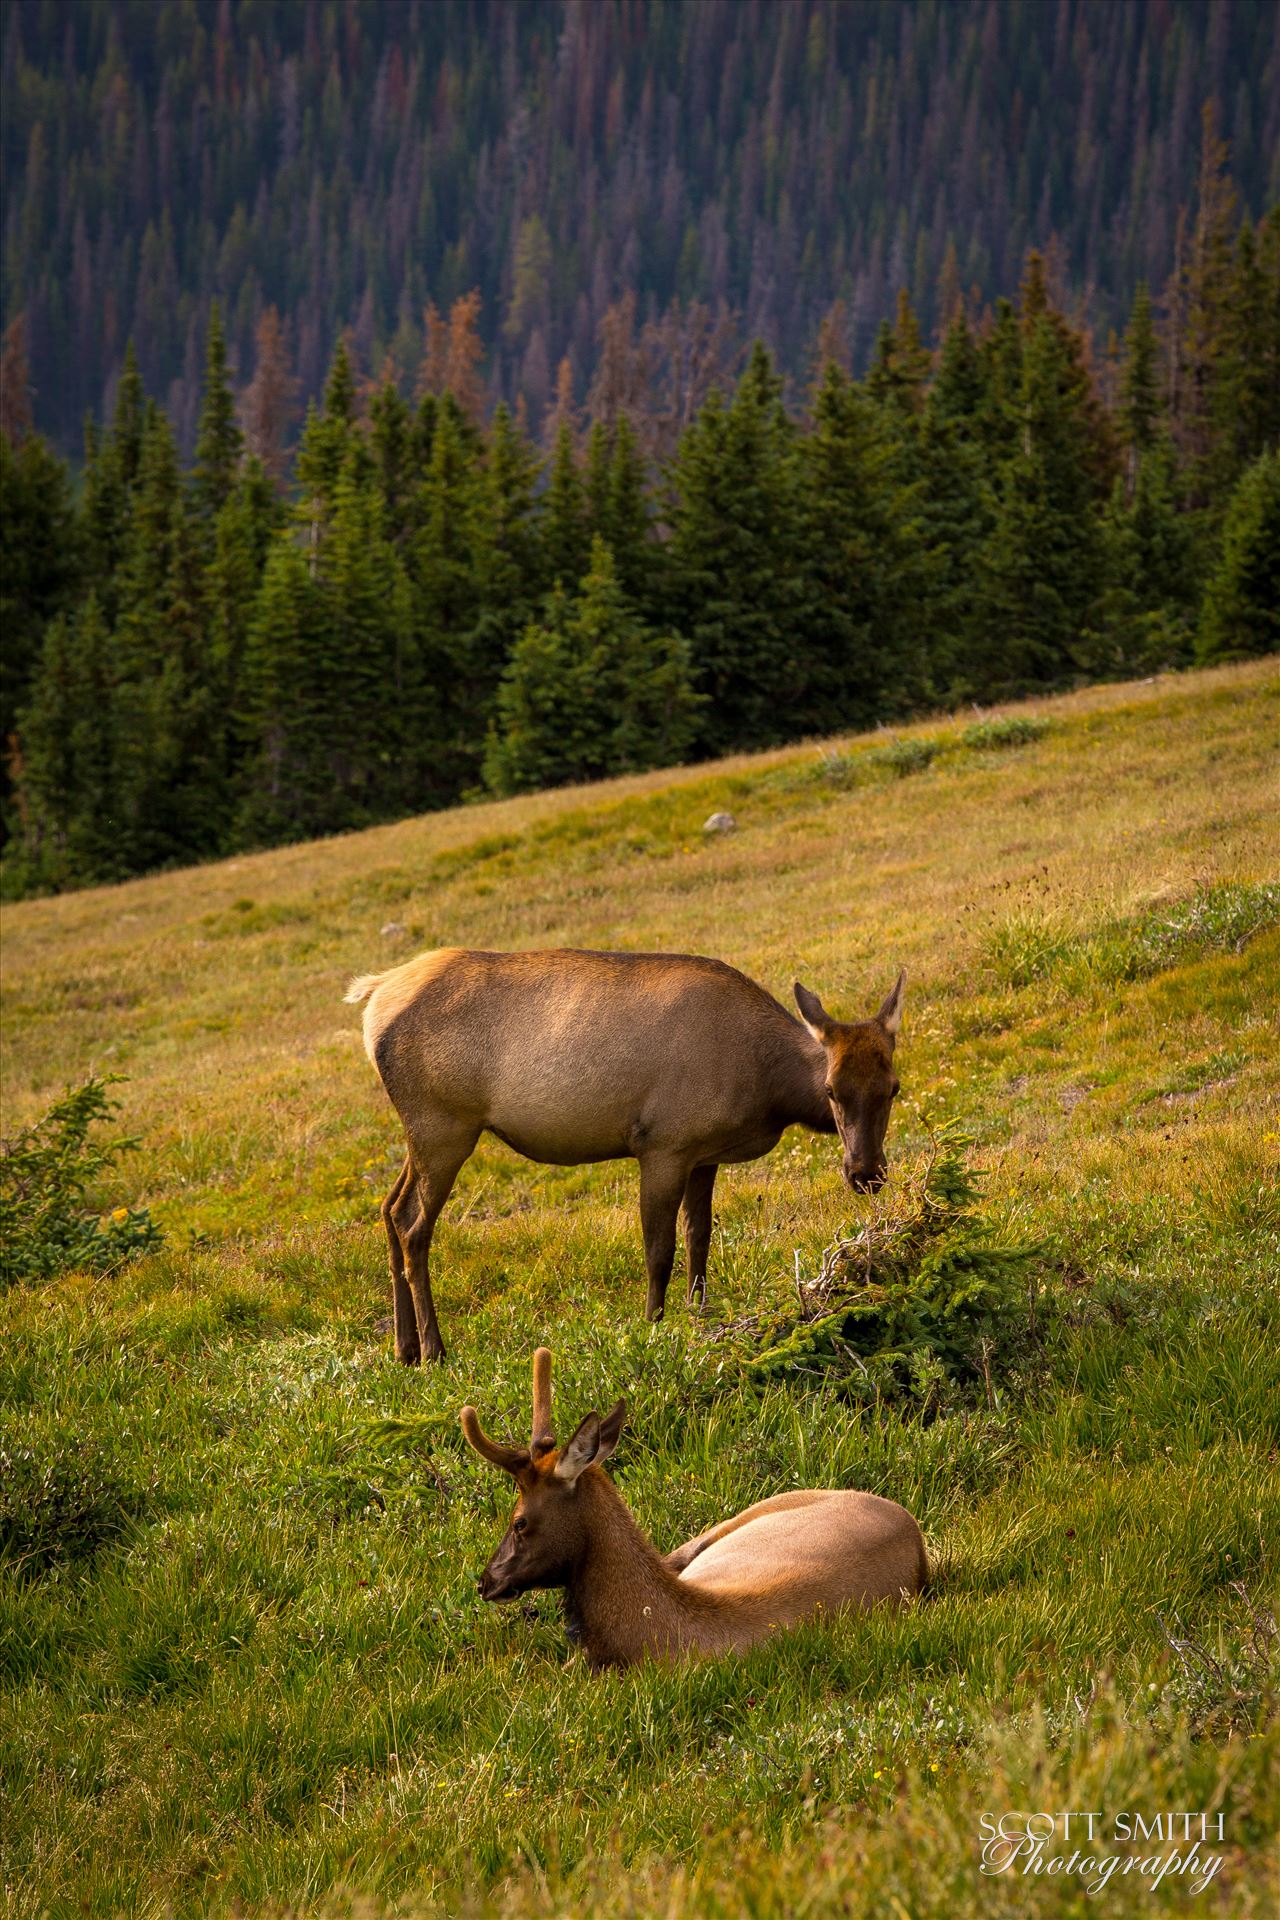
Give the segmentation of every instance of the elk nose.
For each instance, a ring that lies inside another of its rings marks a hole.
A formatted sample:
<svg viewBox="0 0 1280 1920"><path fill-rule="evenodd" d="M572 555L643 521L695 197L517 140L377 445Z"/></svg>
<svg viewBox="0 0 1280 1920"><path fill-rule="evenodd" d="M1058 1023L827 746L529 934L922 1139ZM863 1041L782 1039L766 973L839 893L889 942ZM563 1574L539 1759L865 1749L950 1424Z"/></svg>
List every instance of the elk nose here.
<svg viewBox="0 0 1280 1920"><path fill-rule="evenodd" d="M849 1170L846 1176L854 1192L871 1194L879 1191L885 1183L887 1171L883 1168L868 1170Z"/></svg>

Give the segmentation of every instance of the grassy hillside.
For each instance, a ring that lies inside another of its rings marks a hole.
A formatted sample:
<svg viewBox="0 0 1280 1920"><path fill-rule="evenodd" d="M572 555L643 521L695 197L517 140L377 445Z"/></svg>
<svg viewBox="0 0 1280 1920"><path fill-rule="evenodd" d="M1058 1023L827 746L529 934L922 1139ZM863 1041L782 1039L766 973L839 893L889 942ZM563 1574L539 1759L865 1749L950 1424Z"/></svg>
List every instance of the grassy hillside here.
<svg viewBox="0 0 1280 1920"><path fill-rule="evenodd" d="M1276 1192L1280 873L1274 817L1280 682L1263 663L1039 702L985 732L960 721L440 815L350 837L9 909L4 917L4 1132L91 1070L123 1073L124 1122L145 1141L110 1200L144 1198L167 1230L165 1249L106 1281L74 1276L0 1299L0 1767L6 1912L330 1911L345 1888L382 1910L631 1915L1044 1913L1274 1912L1280 1800L1271 1630L1280 1555L1280 1210ZM436 1238L435 1285L450 1363L414 1373L393 1364L378 1206L401 1143L341 995L349 975L443 943L673 948L724 955L784 995L798 974L845 1016L869 1013L903 964L910 977L887 1191L870 1201L843 1188L834 1142L790 1133L769 1159L721 1176L706 1320L675 1310L647 1328L633 1165L541 1169L488 1142L465 1168ZM633 1410L615 1477L661 1545L786 1484L860 1484L904 1501L922 1520L939 1571L933 1595L911 1611L806 1630L739 1660L594 1678L568 1650L555 1603L485 1610L474 1582L505 1521L508 1487L463 1448L455 1413L470 1398L495 1433L527 1427L529 1353L540 1338L555 1348L561 1423L626 1392ZM904 1207L942 1121L966 1127L999 1230L1039 1244L1034 1288L988 1376L860 1407L829 1386L747 1382L742 1319L782 1315L836 1233ZM981 1814L1023 1808L1223 1812L1225 1862L1206 1895L1129 1875L1090 1899L1075 1878L981 1877ZM733 835L702 835L715 808L737 816Z"/></svg>

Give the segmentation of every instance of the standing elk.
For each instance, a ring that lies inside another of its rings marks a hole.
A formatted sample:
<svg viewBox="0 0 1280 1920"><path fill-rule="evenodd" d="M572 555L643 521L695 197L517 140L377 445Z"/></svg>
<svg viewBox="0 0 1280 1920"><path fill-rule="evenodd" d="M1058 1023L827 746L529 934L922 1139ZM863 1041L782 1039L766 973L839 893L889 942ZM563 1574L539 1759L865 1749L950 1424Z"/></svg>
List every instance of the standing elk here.
<svg viewBox="0 0 1280 1920"><path fill-rule="evenodd" d="M617 1446L627 1408L622 1400L604 1417L589 1412L564 1447L558 1447L551 1423L551 1352L540 1347L534 1355L532 1437L528 1450L501 1445L484 1434L473 1406L460 1410L465 1439L485 1460L513 1476L520 1494L507 1531L479 1579L479 1594L490 1603L512 1599L533 1589L565 1588L568 1625L594 1668L625 1666L647 1657L663 1660L744 1649L770 1634L821 1614L897 1600L922 1592L930 1573L920 1526L902 1506L864 1491L796 1489L755 1504L663 1557L644 1534L602 1466Z"/></svg>
<svg viewBox="0 0 1280 1920"><path fill-rule="evenodd" d="M389 1245L397 1358L409 1365L445 1354L429 1282L429 1252L434 1226L459 1172L485 1130L534 1161L564 1166L633 1156L640 1165L640 1207L648 1281L647 1314L661 1318L674 1257L677 1217L684 1205L689 1300L704 1301L714 1182L720 1164L750 1161L770 1151L791 1123L841 1135L844 1177L856 1191L874 1191L886 1178L884 1137L898 1085L892 1058L901 1019L904 974L871 1020L843 1024L829 1017L815 993L795 983L802 1025L759 985L721 961L692 956L578 951L504 952L440 949L352 982L345 1000L364 1003L364 1047L406 1129L407 1158L381 1210Z"/></svg>

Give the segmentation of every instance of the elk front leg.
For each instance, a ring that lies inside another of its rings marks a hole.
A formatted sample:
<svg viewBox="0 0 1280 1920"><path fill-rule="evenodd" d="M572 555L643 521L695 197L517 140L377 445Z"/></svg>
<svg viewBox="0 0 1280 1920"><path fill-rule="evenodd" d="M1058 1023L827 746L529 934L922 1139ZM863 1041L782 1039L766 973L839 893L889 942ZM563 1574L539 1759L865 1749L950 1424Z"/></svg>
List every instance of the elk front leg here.
<svg viewBox="0 0 1280 1920"><path fill-rule="evenodd" d="M687 1299L690 1304L704 1305L706 1297L706 1271L712 1227L712 1197L718 1166L697 1167L689 1174L683 1198L687 1268Z"/></svg>
<svg viewBox="0 0 1280 1920"><path fill-rule="evenodd" d="M646 1313L651 1322L662 1318L675 1251L677 1220L687 1181L686 1165L667 1159L650 1158L640 1163L640 1204L648 1282Z"/></svg>
<svg viewBox="0 0 1280 1920"><path fill-rule="evenodd" d="M460 1169L473 1150L479 1132L450 1130L431 1134L425 1139L417 1135L409 1148L414 1173L393 1209L392 1219L401 1241L422 1359L441 1361L445 1353L429 1281L429 1256L434 1227Z"/></svg>
<svg viewBox="0 0 1280 1920"><path fill-rule="evenodd" d="M395 1211L407 1189L413 1189L412 1159L406 1154L400 1173L381 1206L381 1214L388 1241L389 1264L392 1287L395 1348L397 1358L402 1364L415 1365L420 1362L420 1345L411 1290L406 1280L404 1253L400 1233L395 1223Z"/></svg>

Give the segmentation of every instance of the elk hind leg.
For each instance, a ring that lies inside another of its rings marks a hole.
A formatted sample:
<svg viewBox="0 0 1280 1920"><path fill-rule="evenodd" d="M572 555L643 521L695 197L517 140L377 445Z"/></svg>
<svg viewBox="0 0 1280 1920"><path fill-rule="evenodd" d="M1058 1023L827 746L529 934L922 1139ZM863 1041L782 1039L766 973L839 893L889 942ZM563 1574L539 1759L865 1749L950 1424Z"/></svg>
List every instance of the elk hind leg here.
<svg viewBox="0 0 1280 1920"><path fill-rule="evenodd" d="M394 1333L396 1357L404 1365L417 1365L420 1361L420 1344L412 1294L405 1275L404 1249L395 1217L397 1207L406 1191L415 1188L411 1158L407 1155L392 1188L382 1203L381 1214L387 1237L393 1305Z"/></svg>
<svg viewBox="0 0 1280 1920"><path fill-rule="evenodd" d="M442 1360L446 1351L439 1328L429 1277L429 1255L435 1225L461 1167L472 1152L478 1138L478 1129L459 1129L454 1123L437 1128L416 1130L409 1151L415 1178L407 1184L393 1212L393 1223L400 1234L422 1360Z"/></svg>

